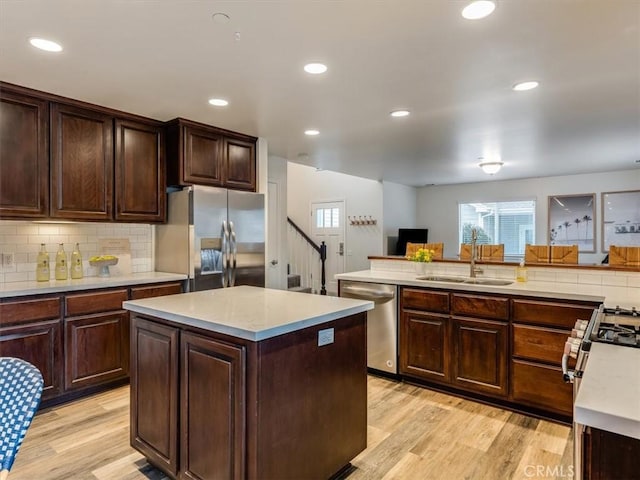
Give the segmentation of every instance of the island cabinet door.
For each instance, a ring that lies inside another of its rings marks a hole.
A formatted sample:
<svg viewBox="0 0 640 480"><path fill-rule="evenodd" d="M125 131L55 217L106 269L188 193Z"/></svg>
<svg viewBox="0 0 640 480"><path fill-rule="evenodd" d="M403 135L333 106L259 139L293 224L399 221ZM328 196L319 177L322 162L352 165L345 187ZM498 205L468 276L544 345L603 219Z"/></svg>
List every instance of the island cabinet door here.
<svg viewBox="0 0 640 480"><path fill-rule="evenodd" d="M245 347L230 344L210 338L183 332L181 336L181 359L180 478L204 480L209 479L243 479L245 475L244 461L245 457Z"/></svg>
<svg viewBox="0 0 640 480"><path fill-rule="evenodd" d="M142 453L154 465L176 478L178 469L178 387L179 333L178 329L142 319L134 314L131 320L131 400L130 404L131 426L130 435L131 445Z"/></svg>

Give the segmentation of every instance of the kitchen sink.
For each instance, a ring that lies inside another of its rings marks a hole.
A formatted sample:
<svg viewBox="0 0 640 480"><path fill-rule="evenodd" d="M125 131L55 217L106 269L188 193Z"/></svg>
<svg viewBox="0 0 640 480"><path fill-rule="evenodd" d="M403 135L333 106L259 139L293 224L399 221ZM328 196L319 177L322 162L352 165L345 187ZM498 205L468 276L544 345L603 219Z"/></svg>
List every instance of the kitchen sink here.
<svg viewBox="0 0 640 480"><path fill-rule="evenodd" d="M441 282L464 284L471 284L495 286L502 286L509 285L513 283L512 281L506 280L483 278L469 278L449 276L420 276L416 278L419 280Z"/></svg>
<svg viewBox="0 0 640 480"><path fill-rule="evenodd" d="M461 277L441 276L419 276L416 280L435 281L441 282L458 283L464 283L466 279Z"/></svg>
<svg viewBox="0 0 640 480"><path fill-rule="evenodd" d="M462 283L472 284L487 285L500 286L509 285L513 283L513 281L496 279L480 278L471 278L466 280Z"/></svg>

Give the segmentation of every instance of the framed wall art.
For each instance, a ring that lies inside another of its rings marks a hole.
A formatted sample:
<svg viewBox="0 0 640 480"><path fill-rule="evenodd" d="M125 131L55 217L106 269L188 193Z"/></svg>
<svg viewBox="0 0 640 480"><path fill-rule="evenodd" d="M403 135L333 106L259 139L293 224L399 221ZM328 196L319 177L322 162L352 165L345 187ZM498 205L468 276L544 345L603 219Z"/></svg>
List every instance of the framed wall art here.
<svg viewBox="0 0 640 480"><path fill-rule="evenodd" d="M602 252L608 252L610 245L623 246L640 246L640 190L632 191L602 192L601 196L602 214Z"/></svg>
<svg viewBox="0 0 640 480"><path fill-rule="evenodd" d="M548 196L548 244L553 245L578 245L579 252L590 253L596 253L595 236L595 206L596 194L590 194Z"/></svg>

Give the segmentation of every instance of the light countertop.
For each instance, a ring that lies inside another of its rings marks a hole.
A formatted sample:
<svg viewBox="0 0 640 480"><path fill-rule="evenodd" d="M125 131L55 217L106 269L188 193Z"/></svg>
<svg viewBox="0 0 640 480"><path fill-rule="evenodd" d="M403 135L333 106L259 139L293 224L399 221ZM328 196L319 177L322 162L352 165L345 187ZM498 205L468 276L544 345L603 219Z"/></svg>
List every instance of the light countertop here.
<svg viewBox="0 0 640 480"><path fill-rule="evenodd" d="M519 295L570 300L577 300L598 302L610 306L619 306L625 308L640 307L640 288L599 285L594 285L545 281L514 282L510 285L498 286L441 282L416 280L417 273L402 271L364 270L335 275L338 280L349 280L411 286L426 287L475 292L499 293L511 295Z"/></svg>
<svg viewBox="0 0 640 480"><path fill-rule="evenodd" d="M186 325L193 326L253 341L258 341L295 331L373 309L374 302L246 286L228 288L210 290L124 302L124 308L137 313L149 315Z"/></svg>
<svg viewBox="0 0 640 480"><path fill-rule="evenodd" d="M41 294L62 293L70 291L86 290L104 288L142 284L148 284L175 281L182 281L186 279L186 275L169 273L155 272L146 272L123 276L99 277L85 277L81 279L60 281L52 280L48 282L39 282L33 281L15 282L0 284L0 298L7 298Z"/></svg>
<svg viewBox="0 0 640 480"><path fill-rule="evenodd" d="M574 419L577 423L616 433L630 437L640 439L640 349L622 346L616 346L599 343L592 343L585 370L574 406Z"/></svg>

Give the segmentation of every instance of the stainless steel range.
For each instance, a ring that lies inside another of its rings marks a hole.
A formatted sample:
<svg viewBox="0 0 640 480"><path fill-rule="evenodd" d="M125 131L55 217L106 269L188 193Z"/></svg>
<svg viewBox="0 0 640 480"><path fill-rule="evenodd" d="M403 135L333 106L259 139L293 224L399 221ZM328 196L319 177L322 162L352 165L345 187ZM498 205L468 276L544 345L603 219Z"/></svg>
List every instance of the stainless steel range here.
<svg viewBox="0 0 640 480"><path fill-rule="evenodd" d="M612 308L601 306L595 310L589 320L581 319L577 320L570 336L565 344L564 353L562 360L563 375L565 382L573 383L573 397L575 401L593 342L599 342L617 346L640 348L640 314L636 307L628 308L621 308L617 306ZM585 426L574 422L574 474L576 479L583 479L583 437L585 430ZM575 369L570 370L569 366L571 357L576 359Z"/></svg>
<svg viewBox="0 0 640 480"><path fill-rule="evenodd" d="M596 321L590 337L590 341L600 342L624 346L628 346L640 348L640 314L635 307L628 309L623 309L618 306L614 308L600 307Z"/></svg>

